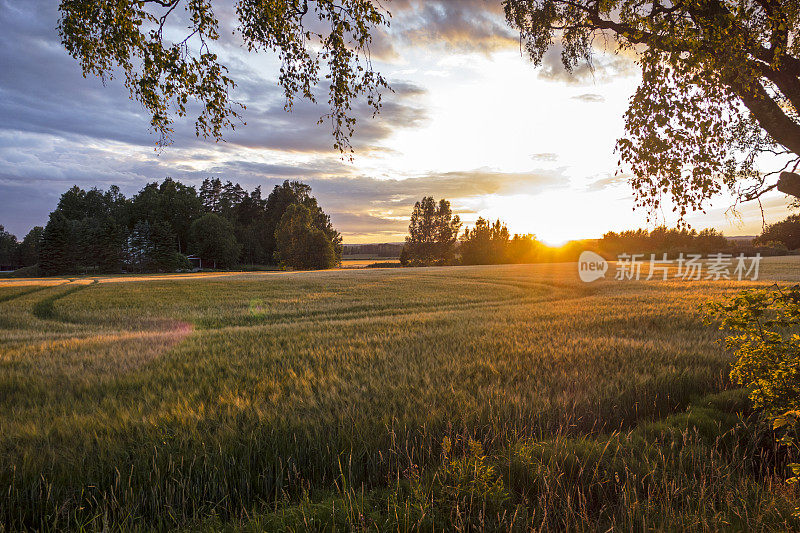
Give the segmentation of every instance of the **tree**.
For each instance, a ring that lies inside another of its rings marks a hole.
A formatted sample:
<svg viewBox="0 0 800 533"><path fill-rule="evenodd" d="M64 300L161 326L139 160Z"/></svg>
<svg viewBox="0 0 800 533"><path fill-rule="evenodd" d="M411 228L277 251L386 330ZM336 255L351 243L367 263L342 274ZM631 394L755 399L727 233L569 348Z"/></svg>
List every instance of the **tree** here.
<svg viewBox="0 0 800 533"><path fill-rule="evenodd" d="M272 257L276 250L275 232L289 206L300 203L311 211L313 225L327 236L332 242L337 258L341 257L342 247L342 240L340 235L333 226L329 217L318 204L316 199L311 194L311 187L302 182L285 180L283 184L275 186L266 201L265 210L264 231L273 237L266 239L265 245L267 257Z"/></svg>
<svg viewBox="0 0 800 533"><path fill-rule="evenodd" d="M151 225L160 222L166 222L174 233L178 251L186 252L188 245L188 234L191 223L202 215L203 205L194 187L185 185L168 177L159 185L157 182L150 183L141 189L132 199L130 209L130 229L140 220L147 220Z"/></svg>
<svg viewBox="0 0 800 533"><path fill-rule="evenodd" d="M800 286L784 289L774 287L744 291L727 301L710 304L709 318L719 319L720 328L730 330L736 333L725 339L726 346L738 356L731 374L732 380L750 388L750 395L757 407L763 408L773 415L778 415L790 410L800 410L800 338L796 333L800 320Z"/></svg>
<svg viewBox="0 0 800 533"><path fill-rule="evenodd" d="M20 263L23 267L35 265L39 260L42 239L44 228L40 226L36 226L30 230L21 243L19 243L18 251Z"/></svg>
<svg viewBox="0 0 800 533"><path fill-rule="evenodd" d="M40 268L44 274L49 275L74 272L77 268L77 247L75 233L75 223L67 218L58 209L50 214L49 220L43 231L40 259Z"/></svg>
<svg viewBox="0 0 800 533"><path fill-rule="evenodd" d="M132 269L141 272L149 270L152 251L151 228L148 220L140 220L135 225L128 240L128 263Z"/></svg>
<svg viewBox="0 0 800 533"><path fill-rule="evenodd" d="M276 248L276 258L281 265L297 269L326 269L336 267L340 262L340 256L336 251L335 244L326 233L315 225L314 214L311 209L302 204L292 204L286 210L275 232Z"/></svg>
<svg viewBox="0 0 800 533"><path fill-rule="evenodd" d="M409 234L406 238L406 243L401 253L401 262L405 265L421 265L450 264L454 259L456 243L461 225L459 216L453 216L449 201L443 199L437 204L433 197L424 197L421 201L416 203L412 213L409 228Z"/></svg>
<svg viewBox="0 0 800 533"><path fill-rule="evenodd" d="M765 244L771 242L778 242L782 243L790 250L795 250L800 248L800 215L795 214L789 216L784 220L770 225L765 228L761 235L754 239L754 244Z"/></svg>
<svg viewBox="0 0 800 533"><path fill-rule="evenodd" d="M479 216L474 227L471 231L468 227L462 237L460 249L462 263L467 265L490 264L497 264L509 262L510 234L505 224L498 220L493 224Z"/></svg>
<svg viewBox="0 0 800 533"><path fill-rule="evenodd" d="M216 213L220 213L221 209L221 199L223 186L221 181L218 177L213 179L205 178L200 189L200 197L203 209L205 212Z"/></svg>
<svg viewBox="0 0 800 533"><path fill-rule="evenodd" d="M533 234L515 234L508 247L508 252L509 262L518 264L523 263L532 263L540 260L540 253L542 246Z"/></svg>
<svg viewBox="0 0 800 533"><path fill-rule="evenodd" d="M41 250L42 270L47 274L93 271L107 271L118 270L124 257L124 249L127 238L127 226L131 204L120 192L117 186L112 186L105 192L95 188L86 191L74 185L60 197L58 207L50 214L50 219L43 233Z"/></svg>
<svg viewBox="0 0 800 533"><path fill-rule="evenodd" d="M190 100L199 103L200 112L195 121L196 135L220 140L224 130L240 119L238 104L230 100L230 91L237 85L211 48L219 38L217 17L212 8L219 3L208 0L183 2L184 16L175 13L182 0L147 0L110 2L103 0L61 0L58 29L67 52L79 62L85 76L93 75L106 79L121 71L131 97L140 102L151 115L151 127L160 137L159 144L169 143L174 113L183 118L188 112ZM335 141L334 147L343 150L348 148L355 120L349 113L352 101L362 96L377 112L380 107L380 89L388 87L382 76L373 70L369 55L372 28L387 24L388 13L372 0L240 0L236 5L239 32L248 51L276 51L281 63L278 81L284 91L288 111L297 95L315 102L315 89L325 78L330 112L325 118L330 121ZM172 30L189 22L184 39L164 36Z"/></svg>
<svg viewBox="0 0 800 533"><path fill-rule="evenodd" d="M106 272L118 272L125 261L127 253L127 248L128 230L126 226L112 218L108 217L99 222L92 234L88 237L91 241L93 245L93 256L99 270Z"/></svg>
<svg viewBox="0 0 800 533"><path fill-rule="evenodd" d="M794 0L528 0L506 0L505 11L508 22L519 31L529 57L538 65L549 47L559 38L563 46L562 61L568 70L585 61L591 63L595 38L612 36L620 50L635 54L644 75L625 116L626 134L616 145L621 157L633 170L632 182L638 203L654 212L666 194L682 217L690 209L702 208L706 200L726 186L737 191L742 199L753 199L773 188L800 198L800 175L784 173L779 181L769 186L754 164L757 156L768 151L789 156L795 166L800 160L800 5Z"/></svg>
<svg viewBox="0 0 800 533"><path fill-rule="evenodd" d="M249 195L245 195L242 199L232 210L231 216L234 223L237 239L243 246L241 257L242 262L248 264L267 264L271 262L271 256L267 254L267 248L274 239L274 227L271 236L266 223L266 201L262 198L261 187L257 186Z"/></svg>
<svg viewBox="0 0 800 533"><path fill-rule="evenodd" d="M176 237L170 225L164 221L159 221L151 225L150 232L150 241L151 245L150 258L151 268L161 271L171 271L178 267L178 255L176 243Z"/></svg>
<svg viewBox="0 0 800 533"><path fill-rule="evenodd" d="M224 268L233 266L237 263L242 246L236 241L233 225L223 217L212 213L208 213L193 222L190 228L190 250L201 258L204 262L213 264L214 268L220 267Z"/></svg>
<svg viewBox="0 0 800 533"><path fill-rule="evenodd" d="M0 225L0 265L7 267L17 267L18 259L17 253L18 245L16 236L6 231L2 225Z"/></svg>

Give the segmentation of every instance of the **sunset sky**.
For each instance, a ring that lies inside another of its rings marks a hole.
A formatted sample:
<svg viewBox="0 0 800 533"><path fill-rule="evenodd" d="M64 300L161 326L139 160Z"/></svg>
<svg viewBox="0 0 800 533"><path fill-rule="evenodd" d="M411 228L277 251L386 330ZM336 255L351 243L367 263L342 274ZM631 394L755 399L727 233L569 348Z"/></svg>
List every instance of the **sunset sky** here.
<svg viewBox="0 0 800 533"><path fill-rule="evenodd" d="M599 237L605 232L646 226L646 212L633 211L632 192L624 175L616 175L615 140L622 134L622 117L640 76L632 59L600 51L593 72L583 67L570 76L562 69L557 49L547 55L543 67L535 68L521 55L518 41L503 20L499 0L395 0L387 4L393 15L391 28L377 37L372 50L375 66L394 86L379 117L373 120L364 104L355 108L358 119L354 162L344 161L333 147L329 127L315 124L327 108L299 101L291 115L283 111L283 99L275 80L277 64L272 56L247 54L231 34L235 23L231 9L220 11L222 40L216 48L239 84L233 99L246 104L245 125L226 135L226 144L195 138L191 118L176 123L175 144L161 151L154 150L156 138L148 132L149 118L119 82L83 78L76 62L67 56L56 33L57 4L54 0L0 1L0 223L20 238L33 226L45 224L61 193L74 184L85 188L118 185L126 195L132 195L145 184L168 176L196 186L207 176L238 182L248 190L260 184L265 192L286 178L307 181L347 243L402 241L413 203L424 195L447 198L468 225L479 216L504 219L513 233L533 233L553 245L569 239ZM732 200L721 196L707 213L690 217L694 227L717 227L729 235L756 234L761 230L761 212L756 204L740 207L740 220L725 214ZM762 198L767 223L786 217L788 200L778 192ZM664 223L673 224L676 220L665 213Z"/></svg>

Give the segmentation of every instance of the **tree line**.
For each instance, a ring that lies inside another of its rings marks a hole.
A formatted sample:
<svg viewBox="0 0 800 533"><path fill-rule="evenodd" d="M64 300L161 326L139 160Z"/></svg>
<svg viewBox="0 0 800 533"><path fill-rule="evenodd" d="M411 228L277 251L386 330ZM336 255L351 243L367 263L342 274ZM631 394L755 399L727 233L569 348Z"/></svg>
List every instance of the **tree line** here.
<svg viewBox="0 0 800 533"><path fill-rule="evenodd" d="M467 265L535 262L539 259L541 250L545 247L531 234L511 236L507 226L499 220L493 223L482 218L478 219L473 229L466 228L463 235L459 238L462 223L458 215L453 215L450 202L444 199L436 202L433 197L426 197L416 203L412 212L408 235L400 256L401 263L406 266L420 266L462 264Z"/></svg>
<svg viewBox="0 0 800 533"><path fill-rule="evenodd" d="M277 265L298 269L322 269L339 265L342 251L342 238L312 195L310 186L297 181L285 181L264 198L260 186L249 192L230 181L224 183L219 179L205 179L199 190L167 177L163 182L149 183L131 198L126 198L115 185L105 191L95 188L87 190L74 186L62 195L46 226L33 228L21 242L0 227L0 264L21 267L39 266L36 270L46 275L97 272L138 272L171 271L191 268L187 255L198 256L205 267L230 268L239 265Z"/></svg>
<svg viewBox="0 0 800 533"><path fill-rule="evenodd" d="M473 228L468 228L459 236L462 224L459 217L453 214L449 202L443 199L437 202L431 197L424 197L413 209L408 235L400 256L401 263L406 266L502 264L567 261L576 261L582 251L590 249L612 259L623 253L651 254L675 256L681 253L707 255L717 253L779 255L800 248L800 215L792 215L785 220L766 227L763 233L751 242L738 243L727 238L715 229L679 229L660 226L651 230L641 229L607 233L600 239L572 241L561 247L551 247L539 242L533 234L516 234L512 236L505 223L499 220L492 222L480 217Z"/></svg>

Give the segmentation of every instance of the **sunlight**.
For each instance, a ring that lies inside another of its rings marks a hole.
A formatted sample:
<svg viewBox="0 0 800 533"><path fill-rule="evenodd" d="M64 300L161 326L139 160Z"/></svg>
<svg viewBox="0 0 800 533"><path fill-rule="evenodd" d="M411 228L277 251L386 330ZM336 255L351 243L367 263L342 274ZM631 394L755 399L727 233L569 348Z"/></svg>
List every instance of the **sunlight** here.
<svg viewBox="0 0 800 533"><path fill-rule="evenodd" d="M532 233L541 241L552 246L560 246L571 240L591 238L600 238L606 231L624 229L635 223L646 225L645 215L641 212L632 212L632 199L623 197L612 191L598 191L591 197L579 196L566 189L556 189L539 194L491 195L483 199L484 208L477 211L480 216L494 220L498 218L506 222L511 233Z"/></svg>

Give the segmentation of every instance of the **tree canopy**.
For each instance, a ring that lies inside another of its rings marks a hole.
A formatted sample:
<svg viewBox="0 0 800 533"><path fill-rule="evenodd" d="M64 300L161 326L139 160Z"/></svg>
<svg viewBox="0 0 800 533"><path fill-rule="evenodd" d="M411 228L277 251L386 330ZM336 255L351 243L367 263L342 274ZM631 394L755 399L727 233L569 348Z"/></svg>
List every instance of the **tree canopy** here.
<svg viewBox="0 0 800 533"><path fill-rule="evenodd" d="M442 199L437 203L433 197L425 197L420 201L416 202L411 217L408 235L400 257L401 262L405 265L419 266L434 265L443 265L451 263L454 259L457 240L461 225L460 216L453 216L449 201Z"/></svg>
<svg viewBox="0 0 800 533"><path fill-rule="evenodd" d="M287 207L275 231L276 251L276 259L284 266L302 270L332 268L340 264L340 250L325 231L315 226L315 216L311 209L301 203L293 203Z"/></svg>
<svg viewBox="0 0 800 533"><path fill-rule="evenodd" d="M761 235L756 238L754 242L758 244L764 244L772 242L782 243L790 250L795 250L800 249L800 215L794 214L781 221L768 225L764 230Z"/></svg>
<svg viewBox="0 0 800 533"><path fill-rule="evenodd" d="M597 45L611 41L620 53L635 54L644 75L625 116L625 133L616 146L622 160L631 167L638 205L654 210L660 207L665 196L674 202L674 209L684 216L688 210L702 208L707 199L728 186L745 199L752 199L779 184L768 184L756 167L756 158L765 152L786 156L795 167L800 161L800 35L800 4L794 0L508 0L504 2L508 22L519 31L527 53L536 64L541 63L545 52L559 40L563 46L562 61L568 70L583 62L591 63ZM800 180L790 175L782 177L779 190L800 197Z"/></svg>
<svg viewBox="0 0 800 533"><path fill-rule="evenodd" d="M493 223L479 216L473 229L466 228L461 239L460 251L462 263L471 265L476 264L486 264L505 263L507 259L510 235L507 226L498 219Z"/></svg>
<svg viewBox="0 0 800 533"><path fill-rule="evenodd" d="M215 268L219 267L224 268L235 266L242 247L236 240L233 226L228 220L214 213L208 213L193 222L190 228L190 250L201 258L204 262L209 263Z"/></svg>
<svg viewBox="0 0 800 533"><path fill-rule="evenodd" d="M226 128L234 128L243 106L231 100L230 91L237 85L213 48L219 39L219 19L215 9L221 3L213 0L145 0L123 1L91 0L61 0L58 29L67 52L79 62L85 76L93 75L105 80L121 72L131 97L140 102L151 115L151 127L160 137L161 145L170 142L175 114L180 117L196 112L195 127L197 135L220 140ZM348 150L355 120L350 112L352 100L362 97L377 111L380 107L380 90L388 86L383 77L372 69L369 54L372 28L387 24L388 14L377 2L370 0L239 0L236 4L237 34L245 48L251 51L270 51L276 53L281 64L278 79L286 98L286 108L290 109L297 96L316 102L315 88L323 84L327 90L330 113L319 120L329 120L334 136L334 148ZM177 26L189 26L176 36Z"/></svg>
<svg viewBox="0 0 800 533"><path fill-rule="evenodd" d="M310 221L308 231L321 234L325 238L307 241L330 251L338 264L342 248L342 238L312 195L309 185L288 180L274 188L267 198L262 198L260 185L249 192L236 183L213 178L204 180L199 192L194 188L167 177L162 183L149 183L131 198L125 198L115 185L104 191L94 188L87 191L74 185L62 195L45 228L33 228L21 243L0 228L0 264L14 267L38 265L43 274L132 271L168 271L191 268L185 256L190 253L198 254L206 266L230 267L237 265L274 265L276 260L276 230L286 211L293 205L301 205L307 210Z"/></svg>

